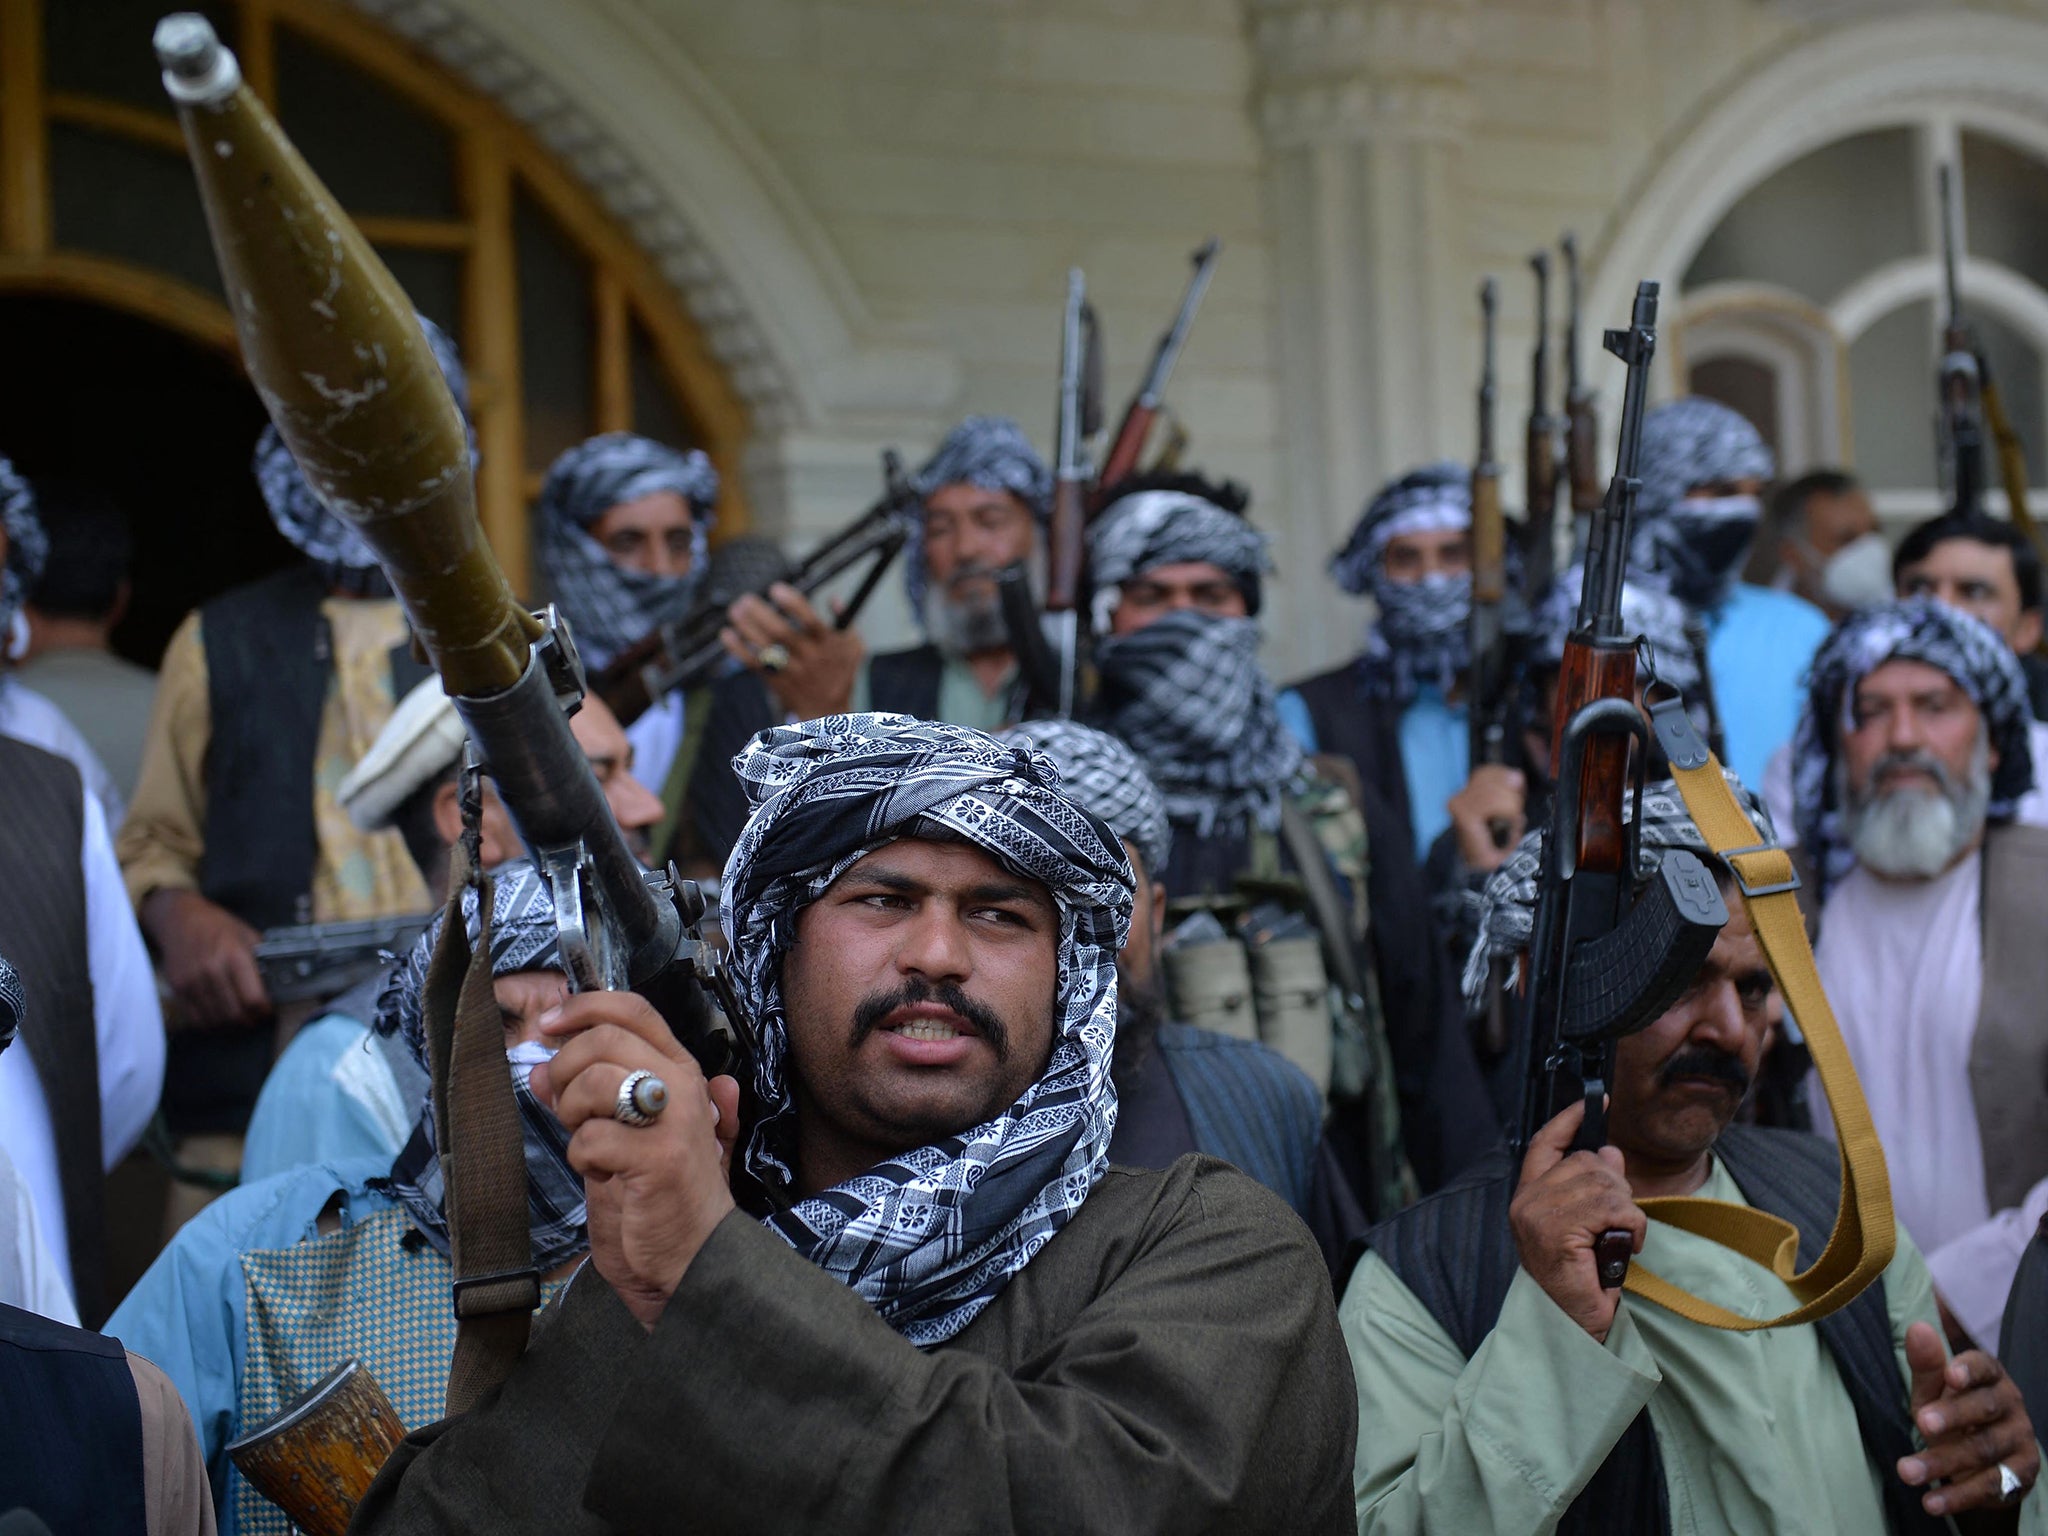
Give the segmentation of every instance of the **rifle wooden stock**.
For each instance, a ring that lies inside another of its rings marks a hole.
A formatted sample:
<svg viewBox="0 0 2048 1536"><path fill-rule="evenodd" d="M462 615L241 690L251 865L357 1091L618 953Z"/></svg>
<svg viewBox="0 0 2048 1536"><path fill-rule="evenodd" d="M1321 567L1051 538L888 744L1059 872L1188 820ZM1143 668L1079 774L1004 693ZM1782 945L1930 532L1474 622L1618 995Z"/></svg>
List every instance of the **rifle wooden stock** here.
<svg viewBox="0 0 2048 1536"><path fill-rule="evenodd" d="M1506 524L1500 497L1499 476L1492 473L1475 473L1472 483L1472 540L1473 602L1499 604L1506 595Z"/></svg>
<svg viewBox="0 0 2048 1536"><path fill-rule="evenodd" d="M1621 811L1630 787L1630 743L1626 737L1598 736L1589 741L1585 751L1583 773L1578 786L1579 806L1576 860L1578 869L1596 873L1620 873L1626 864L1627 837ZM1593 644L1575 636L1566 643L1558 684L1552 761L1561 761L1563 728L1578 711L1603 698L1635 702L1636 652L1632 637L1617 645ZM1574 787L1560 784L1559 793L1570 793Z"/></svg>
<svg viewBox="0 0 2048 1536"><path fill-rule="evenodd" d="M1096 479L1101 492L1106 492L1137 471L1143 451L1159 414L1158 407L1139 396L1130 401Z"/></svg>
<svg viewBox="0 0 2048 1536"><path fill-rule="evenodd" d="M1588 514L1598 509L1605 497L1598 462L1598 441L1599 431L1595 399L1590 391L1574 391L1567 403L1567 468L1573 512Z"/></svg>
<svg viewBox="0 0 2048 1536"><path fill-rule="evenodd" d="M407 1433L390 1401L367 1371L352 1359L344 1362L273 1421L229 1444L227 1454L256 1490L282 1510L305 1536L345 1536L353 1513L384 1463Z"/></svg>
<svg viewBox="0 0 2048 1536"><path fill-rule="evenodd" d="M1055 483L1053 506L1047 532L1048 578L1044 606L1047 613L1073 612L1078 605L1085 560L1086 483L1062 478Z"/></svg>

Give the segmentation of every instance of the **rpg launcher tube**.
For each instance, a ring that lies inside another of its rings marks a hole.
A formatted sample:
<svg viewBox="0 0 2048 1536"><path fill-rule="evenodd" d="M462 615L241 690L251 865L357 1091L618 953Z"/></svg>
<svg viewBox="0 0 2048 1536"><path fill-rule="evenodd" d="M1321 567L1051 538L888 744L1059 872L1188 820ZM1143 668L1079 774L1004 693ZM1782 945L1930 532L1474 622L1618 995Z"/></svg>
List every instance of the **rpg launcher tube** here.
<svg viewBox="0 0 2048 1536"><path fill-rule="evenodd" d="M535 620L516 600L483 537L477 517L465 426L404 291L242 79L235 58L200 15L166 16L154 34L165 87L176 104L246 365L270 417L321 502L354 527L378 556L450 695L487 696L512 687L526 670Z"/></svg>

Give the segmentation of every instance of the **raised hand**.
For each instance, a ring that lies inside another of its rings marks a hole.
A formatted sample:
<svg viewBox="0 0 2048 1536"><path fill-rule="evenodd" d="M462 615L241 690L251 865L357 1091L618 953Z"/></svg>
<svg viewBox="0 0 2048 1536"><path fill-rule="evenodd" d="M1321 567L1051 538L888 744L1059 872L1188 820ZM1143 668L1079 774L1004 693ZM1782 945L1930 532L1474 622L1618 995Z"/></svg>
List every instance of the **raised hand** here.
<svg viewBox="0 0 2048 1536"><path fill-rule="evenodd" d="M1905 1352L1911 1375L1911 1408L1927 1449L1898 1461L1897 1473L1908 1486L1928 1488L1922 1507L1936 1517L1984 1510L2011 1514L2011 1528L2017 1528L2017 1508L2038 1477L2041 1456L2020 1391L1995 1358L1977 1349L1948 1358L1939 1332L1929 1323L1916 1322L1906 1331ZM2001 1496L2002 1466L2018 1479L2018 1491L2009 1498Z"/></svg>
<svg viewBox="0 0 2048 1536"><path fill-rule="evenodd" d="M1632 1252L1640 1252L1647 1230L1647 1217L1635 1201L1625 1176L1622 1152L1610 1145L1596 1151L1568 1151L1584 1115L1583 1105L1575 1103L1544 1126L1530 1141L1509 1216L1522 1266L1558 1306L1597 1341L1604 1342L1617 1313L1621 1291L1602 1287L1594 1247L1605 1231L1620 1228L1632 1233Z"/></svg>
<svg viewBox="0 0 2048 1536"><path fill-rule="evenodd" d="M748 593L731 604L720 639L728 652L759 675L789 715L803 720L846 712L866 647L855 630L835 628L794 586L779 582L770 587L767 599Z"/></svg>

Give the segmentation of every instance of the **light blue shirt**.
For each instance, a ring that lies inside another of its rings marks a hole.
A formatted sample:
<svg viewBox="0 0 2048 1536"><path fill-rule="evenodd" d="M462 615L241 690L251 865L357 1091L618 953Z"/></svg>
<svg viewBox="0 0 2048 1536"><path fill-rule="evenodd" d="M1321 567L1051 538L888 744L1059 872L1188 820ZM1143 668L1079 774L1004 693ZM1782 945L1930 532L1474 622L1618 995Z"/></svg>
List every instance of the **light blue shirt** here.
<svg viewBox="0 0 2048 1536"><path fill-rule="evenodd" d="M227 1192L184 1225L110 1318L103 1331L165 1371L190 1410L214 1488L220 1536L234 1536L233 1502L227 1499L227 1460L223 1451L234 1429L247 1337L247 1292L240 1260L245 1252L285 1248L314 1236L319 1215L337 1193L342 1196L342 1220L357 1223L393 1204L365 1186L388 1172L388 1160L307 1166Z"/></svg>
<svg viewBox="0 0 2048 1536"><path fill-rule="evenodd" d="M1400 718L1399 743L1418 861L1425 861L1436 838L1451 825L1446 802L1464 786L1469 775L1469 737L1465 704L1452 704L1434 685L1423 685Z"/></svg>
<svg viewBox="0 0 2048 1536"><path fill-rule="evenodd" d="M376 1040L365 1023L346 1013L334 1011L299 1029L263 1084L247 1131L241 1168L242 1183L254 1183L303 1164L361 1159L380 1160L386 1171L411 1134L425 1097L425 1075L408 1058L404 1083L394 1071L387 1045Z"/></svg>
<svg viewBox="0 0 2048 1536"><path fill-rule="evenodd" d="M1823 611L1793 593L1743 583L1737 585L1728 601L1706 615L1709 669L1725 740L1725 765L1750 786L1762 786L1768 760L1793 734L1804 700L1804 679L1814 653L1831 630Z"/></svg>

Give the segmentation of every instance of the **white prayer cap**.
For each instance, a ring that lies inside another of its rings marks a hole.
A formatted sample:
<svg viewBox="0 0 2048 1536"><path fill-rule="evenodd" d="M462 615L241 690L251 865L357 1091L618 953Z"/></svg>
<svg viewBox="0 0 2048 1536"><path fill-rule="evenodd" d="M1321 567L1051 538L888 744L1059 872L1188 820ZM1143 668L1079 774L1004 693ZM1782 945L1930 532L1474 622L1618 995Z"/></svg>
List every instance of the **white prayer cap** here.
<svg viewBox="0 0 2048 1536"><path fill-rule="evenodd" d="M396 811L420 788L438 778L459 760L465 739L465 727L437 677L430 677L413 688L399 704L372 745L339 786L336 797L358 830L369 832L387 827Z"/></svg>

